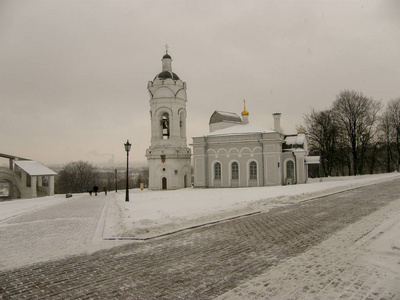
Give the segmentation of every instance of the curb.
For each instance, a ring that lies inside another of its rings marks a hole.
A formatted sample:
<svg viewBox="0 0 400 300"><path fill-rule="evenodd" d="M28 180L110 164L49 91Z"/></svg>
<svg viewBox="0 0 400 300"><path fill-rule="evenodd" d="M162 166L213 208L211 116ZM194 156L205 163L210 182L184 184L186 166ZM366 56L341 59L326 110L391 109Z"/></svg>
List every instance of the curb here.
<svg viewBox="0 0 400 300"><path fill-rule="evenodd" d="M236 219L242 218L268 211L268 210L264 211L258 211L228 218L209 222L180 229L165 233L147 237L142 238L128 237L102 237L103 240L124 240L141 241L145 241L163 237L190 230L213 225L224 222L230 221ZM288 203L284 205L290 205L308 202L317 200L326 197L337 194L343 193L351 190L355 190L366 186L378 184L383 182L396 180L400 178L388 178L390 179L379 180L378 182L366 183L359 186L346 188L338 191L332 192L302 200L295 203ZM103 232L104 234L105 221L104 219L103 224Z"/></svg>

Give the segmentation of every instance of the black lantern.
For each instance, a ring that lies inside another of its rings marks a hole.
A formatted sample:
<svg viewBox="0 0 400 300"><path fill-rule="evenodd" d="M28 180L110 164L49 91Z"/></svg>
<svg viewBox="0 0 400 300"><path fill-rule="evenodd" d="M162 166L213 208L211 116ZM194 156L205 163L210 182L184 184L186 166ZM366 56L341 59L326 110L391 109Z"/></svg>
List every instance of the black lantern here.
<svg viewBox="0 0 400 300"><path fill-rule="evenodd" d="M127 142L124 144L126 152L127 152L127 166L126 183L126 197L125 201L128 202L129 202L129 182L128 178L129 172L128 174L129 164L128 165L129 157L129 152L131 148L131 142L130 144L128 139Z"/></svg>

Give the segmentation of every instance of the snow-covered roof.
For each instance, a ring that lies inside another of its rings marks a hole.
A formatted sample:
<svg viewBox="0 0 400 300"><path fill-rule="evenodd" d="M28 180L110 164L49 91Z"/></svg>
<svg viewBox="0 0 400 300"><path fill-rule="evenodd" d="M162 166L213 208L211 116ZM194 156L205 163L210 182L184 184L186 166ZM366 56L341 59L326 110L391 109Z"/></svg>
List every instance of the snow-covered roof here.
<svg viewBox="0 0 400 300"><path fill-rule="evenodd" d="M237 125L222 129L216 130L212 132L205 135L205 136L226 135L235 135L251 133L274 133L275 131L258 126L249 124L244 124L246 125Z"/></svg>
<svg viewBox="0 0 400 300"><path fill-rule="evenodd" d="M11 159L17 159L17 158L21 160L29 160L26 158L24 158L13 155L3 154L5 153L0 153L0 157Z"/></svg>
<svg viewBox="0 0 400 300"><path fill-rule="evenodd" d="M214 112L210 118L210 122L208 123L212 124L222 122L228 122L241 123L242 121L242 119L236 113L220 111L214 111Z"/></svg>
<svg viewBox="0 0 400 300"><path fill-rule="evenodd" d="M27 173L32 176L42 176L53 175L57 175L57 173L48 168L42 164L38 162L30 160L25 160L27 161L14 161L14 164L21 168L23 170Z"/></svg>
<svg viewBox="0 0 400 300"><path fill-rule="evenodd" d="M294 135L286 136L285 139L285 144L288 145L303 145L305 140L305 134L296 134L298 135Z"/></svg>

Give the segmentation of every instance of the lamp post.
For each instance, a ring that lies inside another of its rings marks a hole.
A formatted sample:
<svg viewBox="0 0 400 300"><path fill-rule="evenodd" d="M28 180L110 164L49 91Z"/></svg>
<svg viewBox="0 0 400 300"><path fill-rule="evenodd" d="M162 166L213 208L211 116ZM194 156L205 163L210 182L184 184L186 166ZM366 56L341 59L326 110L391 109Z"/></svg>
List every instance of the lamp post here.
<svg viewBox="0 0 400 300"><path fill-rule="evenodd" d="M124 144L126 152L127 152L127 166L126 183L126 196L125 201L128 202L129 202L129 190L128 172L129 164L128 166L129 156L129 152L131 148L131 142L130 144L128 139L127 142Z"/></svg>
<svg viewBox="0 0 400 300"><path fill-rule="evenodd" d="M117 179L118 181L117 176L117 169L115 169L115 190L117 194L117 185L118 187Z"/></svg>

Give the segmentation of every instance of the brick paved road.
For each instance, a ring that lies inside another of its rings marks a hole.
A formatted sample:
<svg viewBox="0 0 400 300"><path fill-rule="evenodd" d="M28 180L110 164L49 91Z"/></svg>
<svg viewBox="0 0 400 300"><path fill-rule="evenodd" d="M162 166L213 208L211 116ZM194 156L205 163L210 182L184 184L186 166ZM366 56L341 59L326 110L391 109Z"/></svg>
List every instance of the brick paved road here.
<svg viewBox="0 0 400 300"><path fill-rule="evenodd" d="M338 230L354 222L398 198L400 194L400 181L396 180L366 187L299 204L274 209L269 212L214 225L152 241L135 243L97 252L91 255L82 255L7 271L0 273L0 295L5 299L39 298L66 299L107 299L111 298L128 299L211 299L231 289L245 281L264 272L282 260L299 254L322 241Z"/></svg>

